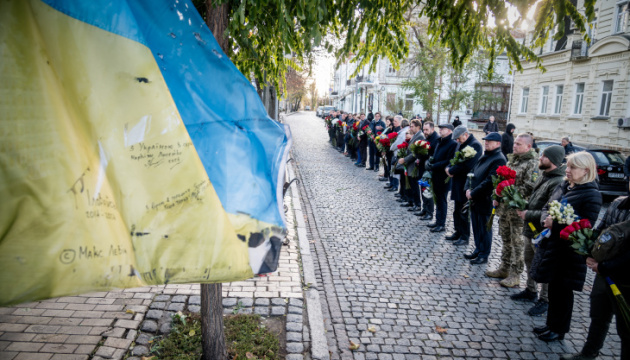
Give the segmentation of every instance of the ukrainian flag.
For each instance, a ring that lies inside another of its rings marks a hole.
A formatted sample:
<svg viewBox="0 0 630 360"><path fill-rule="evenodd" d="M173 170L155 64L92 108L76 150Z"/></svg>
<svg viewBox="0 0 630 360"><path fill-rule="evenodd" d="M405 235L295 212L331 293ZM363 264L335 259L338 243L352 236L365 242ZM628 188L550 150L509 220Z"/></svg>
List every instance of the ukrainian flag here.
<svg viewBox="0 0 630 360"><path fill-rule="evenodd" d="M284 166L290 144L289 129L269 119L255 90L222 51L189 0L127 1L0 0L0 200L0 305L92 291L157 284L230 282L275 270L285 229L282 196Z"/></svg>

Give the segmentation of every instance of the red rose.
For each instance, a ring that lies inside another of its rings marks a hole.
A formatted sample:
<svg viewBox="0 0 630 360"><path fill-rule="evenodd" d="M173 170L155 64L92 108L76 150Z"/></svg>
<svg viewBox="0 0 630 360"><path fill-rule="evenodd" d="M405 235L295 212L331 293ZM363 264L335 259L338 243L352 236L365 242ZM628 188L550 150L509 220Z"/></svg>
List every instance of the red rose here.
<svg viewBox="0 0 630 360"><path fill-rule="evenodd" d="M382 133L382 131L377 131L377 135L381 135Z"/></svg>
<svg viewBox="0 0 630 360"><path fill-rule="evenodd" d="M369 127L368 126L368 125L366 125L361 129L364 130Z"/></svg>
<svg viewBox="0 0 630 360"><path fill-rule="evenodd" d="M581 228L580 223L578 222L574 222L570 225L577 231L579 231Z"/></svg>
<svg viewBox="0 0 630 360"><path fill-rule="evenodd" d="M398 133L397 132L393 132L388 134L388 139L393 140L391 139L395 139L398 135Z"/></svg>
<svg viewBox="0 0 630 360"><path fill-rule="evenodd" d="M509 184L510 185L515 185L515 179L510 179L508 180Z"/></svg>
<svg viewBox="0 0 630 360"><path fill-rule="evenodd" d="M516 176L516 171L512 170L510 170L510 176L511 178L515 178Z"/></svg>
<svg viewBox="0 0 630 360"><path fill-rule="evenodd" d="M592 228L592 226L589 220L587 219L581 219L579 222L580 227L583 229L588 229Z"/></svg>
<svg viewBox="0 0 630 360"><path fill-rule="evenodd" d="M568 240L570 236L571 232L571 231L567 229L569 229L569 226L566 226L560 233L560 237L565 240Z"/></svg>

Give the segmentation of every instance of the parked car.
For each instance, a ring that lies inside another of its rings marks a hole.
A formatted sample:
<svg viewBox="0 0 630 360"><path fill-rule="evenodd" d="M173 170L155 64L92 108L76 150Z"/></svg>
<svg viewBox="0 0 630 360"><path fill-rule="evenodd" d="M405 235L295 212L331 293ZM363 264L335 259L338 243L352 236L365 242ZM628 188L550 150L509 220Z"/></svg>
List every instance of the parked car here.
<svg viewBox="0 0 630 360"><path fill-rule="evenodd" d="M316 112L316 116L321 117L322 115L323 110L323 106L319 106L318 108L317 106Z"/></svg>
<svg viewBox="0 0 630 360"><path fill-rule="evenodd" d="M306 105L305 107L305 111L310 111L311 110L310 106Z"/></svg>
<svg viewBox="0 0 630 360"><path fill-rule="evenodd" d="M323 118L329 115L330 111L332 110L336 110L336 107L334 106L323 106L322 108L322 112L319 116Z"/></svg>
<svg viewBox="0 0 630 360"><path fill-rule="evenodd" d="M575 151L587 151L593 156L596 162L598 170L598 178L601 194L608 196L622 196L627 194L628 188L624 173L625 157L619 151L597 148L586 148L579 146L573 145ZM539 141L537 144L541 152L547 147L553 145L562 145L558 142L550 141Z"/></svg>

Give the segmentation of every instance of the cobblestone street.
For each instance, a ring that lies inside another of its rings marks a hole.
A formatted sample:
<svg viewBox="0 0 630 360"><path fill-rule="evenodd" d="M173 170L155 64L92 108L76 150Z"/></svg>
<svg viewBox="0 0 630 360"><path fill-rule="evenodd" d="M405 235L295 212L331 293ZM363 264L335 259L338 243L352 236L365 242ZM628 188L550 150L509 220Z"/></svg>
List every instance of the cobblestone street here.
<svg viewBox="0 0 630 360"><path fill-rule="evenodd" d="M299 187L313 253L327 332L328 344L333 359L446 359L462 358L557 359L559 355L579 351L583 344L589 323L589 295L593 278L590 272L583 292L576 294L571 330L564 341L548 344L536 339L532 327L543 325L546 317L530 317L526 312L533 304L512 301L508 296L524 288L525 278L523 273L519 289L502 288L497 281L484 276L484 271L498 267L501 248L495 221L495 234L490 262L484 265L471 265L461 256L473 248L456 247L442 238L453 228L450 210L446 233L431 234L418 218L394 201L393 193L385 191L375 172L353 166L351 160L330 146L323 121L309 111L285 117L294 137L293 156L301 182ZM619 358L620 342L613 325L600 359ZM361 345L354 352L349 349L350 341Z"/></svg>

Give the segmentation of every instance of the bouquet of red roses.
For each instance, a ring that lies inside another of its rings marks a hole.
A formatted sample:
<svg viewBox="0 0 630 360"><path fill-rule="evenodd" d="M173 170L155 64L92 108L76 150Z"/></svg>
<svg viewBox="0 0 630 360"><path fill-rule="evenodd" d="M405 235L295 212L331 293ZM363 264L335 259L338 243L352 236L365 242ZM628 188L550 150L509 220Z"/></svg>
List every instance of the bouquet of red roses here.
<svg viewBox="0 0 630 360"><path fill-rule="evenodd" d="M560 239L567 240L572 242L571 246L577 254L589 256L596 239L595 233L588 219L581 219L583 220L576 221L564 228L560 233Z"/></svg>
<svg viewBox="0 0 630 360"><path fill-rule="evenodd" d="M376 142L377 149L383 154L390 149L391 145L389 138L385 137L380 137L378 141L379 142Z"/></svg>
<svg viewBox="0 0 630 360"><path fill-rule="evenodd" d="M525 210L528 204L527 200L524 200L522 196L515 186L515 179L511 179L500 182L497 186L495 192L498 197L502 199L503 202L507 203L510 208L521 210Z"/></svg>
<svg viewBox="0 0 630 360"><path fill-rule="evenodd" d="M493 182L493 186L495 190L492 195L492 199L499 201L500 199L496 192L497 186L502 182L506 180L516 179L516 171L512 169L507 166L499 166L497 169L497 175L493 175L492 178ZM487 229L489 232L492 227L494 217L496 212L496 208L494 206L490 218L487 224Z"/></svg>
<svg viewBox="0 0 630 360"><path fill-rule="evenodd" d="M409 144L409 151L414 154L415 157L419 159L420 157L428 155L428 153L431 147L429 142L425 140L418 140ZM414 177L419 177L419 169L417 165L412 171L411 176Z"/></svg>
<svg viewBox="0 0 630 360"><path fill-rule="evenodd" d="M365 125L361 128L361 132L360 130L358 134L359 137L362 136L367 133L367 132L369 129L369 125ZM366 130L367 128L368 130Z"/></svg>
<svg viewBox="0 0 630 360"><path fill-rule="evenodd" d="M397 144L398 151L397 155L398 159L403 159L408 155L409 155L408 143L406 141L402 143L398 145ZM410 189L410 185L409 182L407 169L405 165L403 164L405 180L406 189Z"/></svg>

